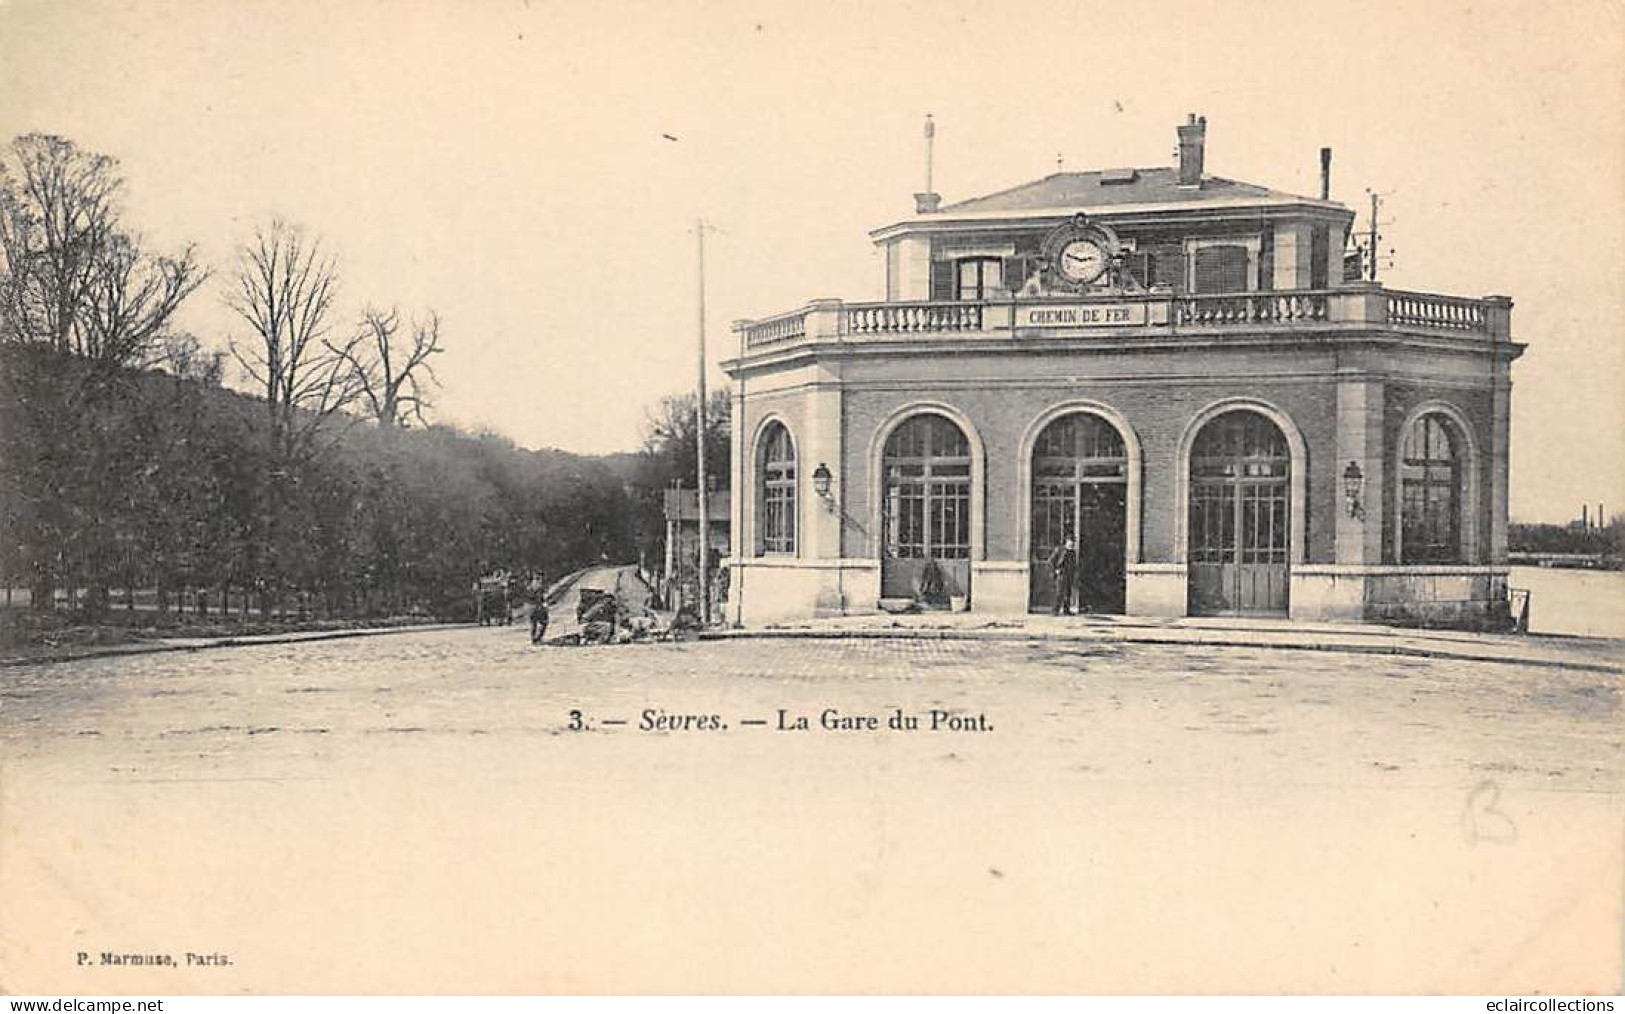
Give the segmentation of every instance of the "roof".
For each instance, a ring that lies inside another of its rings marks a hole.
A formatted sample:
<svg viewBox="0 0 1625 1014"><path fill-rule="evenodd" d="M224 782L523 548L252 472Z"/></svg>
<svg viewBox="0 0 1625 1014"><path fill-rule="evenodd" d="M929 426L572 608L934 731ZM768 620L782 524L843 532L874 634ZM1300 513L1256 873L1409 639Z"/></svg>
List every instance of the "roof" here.
<svg viewBox="0 0 1625 1014"><path fill-rule="evenodd" d="M1264 186L1204 175L1201 187L1183 187L1178 184L1178 169L1170 167L1147 168L1058 173L999 192L942 206L934 215L1035 211L1046 209L1218 201L1316 201L1310 198L1278 191Z"/></svg>

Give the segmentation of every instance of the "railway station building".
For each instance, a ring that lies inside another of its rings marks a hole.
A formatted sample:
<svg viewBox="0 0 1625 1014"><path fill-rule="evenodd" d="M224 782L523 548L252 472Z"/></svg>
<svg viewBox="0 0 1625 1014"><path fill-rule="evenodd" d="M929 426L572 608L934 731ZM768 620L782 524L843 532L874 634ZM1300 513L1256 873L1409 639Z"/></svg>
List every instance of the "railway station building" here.
<svg viewBox="0 0 1625 1014"><path fill-rule="evenodd" d="M871 232L885 269L883 301L815 300L781 314L735 323L740 352L723 365L735 384L730 621L746 625L910 607L1004 614L1051 610L1057 594L1048 559L1065 538L1076 540L1079 598L1086 611L1148 616L1227 615L1475 627L1495 626L1506 618L1510 366L1524 347L1511 339L1509 297L1473 298L1388 289L1345 263L1355 213L1329 197L1329 152L1322 150L1321 195L1307 198L1205 172L1206 120L1179 125L1177 166L1058 173L987 196L946 204L934 192L917 193L915 215Z"/></svg>

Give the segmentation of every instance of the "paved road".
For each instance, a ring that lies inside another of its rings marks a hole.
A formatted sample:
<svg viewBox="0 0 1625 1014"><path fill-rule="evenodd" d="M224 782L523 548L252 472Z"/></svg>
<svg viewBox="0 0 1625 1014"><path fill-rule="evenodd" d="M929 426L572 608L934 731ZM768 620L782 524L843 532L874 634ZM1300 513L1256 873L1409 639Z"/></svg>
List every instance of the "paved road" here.
<svg viewBox="0 0 1625 1014"><path fill-rule="evenodd" d="M539 650L516 625L17 668L0 674L0 984L20 992L902 990L1576 992L1617 989L1619 961L1622 679L1610 674L1419 659L1152 645L922 641L754 641ZM231 966L75 969L76 952L229 953ZM887 728L897 711L921 721L918 732Z"/></svg>
<svg viewBox="0 0 1625 1014"><path fill-rule="evenodd" d="M638 574L636 565L596 567L585 571L560 594L549 606L548 639L579 632L580 626L576 620L582 589L612 592L628 607L637 610L648 610L652 590Z"/></svg>

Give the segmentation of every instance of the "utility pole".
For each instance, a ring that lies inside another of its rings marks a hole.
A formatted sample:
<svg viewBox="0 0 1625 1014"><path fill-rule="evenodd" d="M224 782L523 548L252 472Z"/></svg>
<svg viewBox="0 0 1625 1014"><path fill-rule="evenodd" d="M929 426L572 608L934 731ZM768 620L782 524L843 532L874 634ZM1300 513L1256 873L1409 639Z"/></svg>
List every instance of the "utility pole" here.
<svg viewBox="0 0 1625 1014"><path fill-rule="evenodd" d="M1379 225L1392 224L1379 218L1382 199L1383 195L1371 189L1366 189L1371 201L1370 218L1366 235L1365 254L1366 260L1364 274L1369 282L1377 282L1379 255L1379 243L1383 237L1379 230ZM1386 252L1390 262L1388 266L1392 266L1394 250L1390 249Z"/></svg>
<svg viewBox="0 0 1625 1014"><path fill-rule="evenodd" d="M698 396L696 412L697 476L697 497L699 544L698 553L698 584L700 600L700 617L702 626L710 626L710 612L708 568L708 552L709 525L706 456L706 418L707 412L705 319L704 222L702 217L696 220L698 288L697 345L697 390Z"/></svg>
<svg viewBox="0 0 1625 1014"><path fill-rule="evenodd" d="M1377 245L1380 238L1377 225L1380 202L1380 195L1374 191L1370 191L1371 206L1368 241L1368 281L1377 282Z"/></svg>

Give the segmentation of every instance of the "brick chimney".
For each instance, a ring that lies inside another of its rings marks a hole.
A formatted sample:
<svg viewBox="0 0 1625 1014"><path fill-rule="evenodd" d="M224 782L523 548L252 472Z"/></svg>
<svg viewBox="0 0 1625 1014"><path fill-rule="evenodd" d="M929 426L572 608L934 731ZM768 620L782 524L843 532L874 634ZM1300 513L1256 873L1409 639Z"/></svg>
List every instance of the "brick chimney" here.
<svg viewBox="0 0 1625 1014"><path fill-rule="evenodd" d="M1178 127L1179 151L1178 182L1180 186L1200 186L1202 180L1203 170L1206 125L1205 116L1201 117L1191 113L1186 124Z"/></svg>

